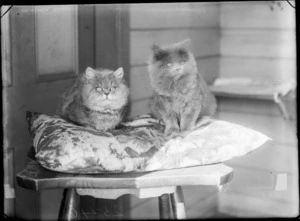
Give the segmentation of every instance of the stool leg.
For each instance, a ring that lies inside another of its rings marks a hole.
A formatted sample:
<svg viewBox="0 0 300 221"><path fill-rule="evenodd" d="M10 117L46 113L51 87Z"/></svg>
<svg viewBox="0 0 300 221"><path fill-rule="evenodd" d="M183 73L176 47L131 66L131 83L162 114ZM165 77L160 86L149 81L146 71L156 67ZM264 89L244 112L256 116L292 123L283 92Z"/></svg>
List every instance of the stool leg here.
<svg viewBox="0 0 300 221"><path fill-rule="evenodd" d="M182 188L179 186L177 186L175 192L171 194L171 200L174 217L174 219L186 219L186 215L185 208L184 200Z"/></svg>
<svg viewBox="0 0 300 221"><path fill-rule="evenodd" d="M160 219L170 219L170 207L169 198L169 194L164 194L159 197L159 215Z"/></svg>
<svg viewBox="0 0 300 221"><path fill-rule="evenodd" d="M77 193L75 188L64 189L63 197L59 213L59 220L80 220L80 211L79 209L80 197Z"/></svg>

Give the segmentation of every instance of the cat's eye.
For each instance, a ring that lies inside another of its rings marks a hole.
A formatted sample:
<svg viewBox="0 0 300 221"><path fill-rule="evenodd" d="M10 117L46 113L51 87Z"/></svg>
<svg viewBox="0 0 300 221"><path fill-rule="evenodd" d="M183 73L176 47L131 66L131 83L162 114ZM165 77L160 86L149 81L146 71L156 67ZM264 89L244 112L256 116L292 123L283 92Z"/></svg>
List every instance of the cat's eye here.
<svg viewBox="0 0 300 221"><path fill-rule="evenodd" d="M110 89L111 91L115 91L117 87L116 86L112 86Z"/></svg>
<svg viewBox="0 0 300 221"><path fill-rule="evenodd" d="M102 90L102 88L101 87L97 87L96 90L96 91L101 92Z"/></svg>
<svg viewBox="0 0 300 221"><path fill-rule="evenodd" d="M172 63L167 63L167 67L171 67L172 65Z"/></svg>

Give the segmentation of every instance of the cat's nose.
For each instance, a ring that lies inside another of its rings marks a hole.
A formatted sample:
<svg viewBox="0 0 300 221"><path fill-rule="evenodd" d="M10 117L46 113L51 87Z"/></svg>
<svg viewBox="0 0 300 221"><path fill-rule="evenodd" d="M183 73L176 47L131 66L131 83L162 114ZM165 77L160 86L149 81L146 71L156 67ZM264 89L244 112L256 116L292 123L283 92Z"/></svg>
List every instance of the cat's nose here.
<svg viewBox="0 0 300 221"><path fill-rule="evenodd" d="M178 72L180 72L182 69L183 68L179 66L178 68L177 66L175 70Z"/></svg>
<svg viewBox="0 0 300 221"><path fill-rule="evenodd" d="M106 96L109 95L109 92L104 92L104 93Z"/></svg>

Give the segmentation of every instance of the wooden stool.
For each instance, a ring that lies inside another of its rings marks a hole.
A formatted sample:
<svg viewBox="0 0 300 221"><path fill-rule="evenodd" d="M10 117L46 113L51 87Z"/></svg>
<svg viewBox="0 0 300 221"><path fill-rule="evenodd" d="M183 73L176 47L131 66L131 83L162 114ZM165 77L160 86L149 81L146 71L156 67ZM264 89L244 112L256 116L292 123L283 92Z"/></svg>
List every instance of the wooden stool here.
<svg viewBox="0 0 300 221"><path fill-rule="evenodd" d="M36 191L58 188L65 188L59 215L59 220L75 220L80 219L79 207L80 195L89 195L96 198L111 199L116 199L121 196L127 194L132 194L140 198L159 197L159 213L161 219L170 219L170 208L169 204L170 198L173 212L174 219L186 219L184 200L181 186L190 185L211 185L220 186L230 181L233 176L233 169L223 164L217 164L206 166L201 166L177 169L151 172L139 173L100 174L86 175L88 174L72 174L55 172L42 168L36 160L32 158L28 158L27 164L25 169L17 175L16 179L18 184L22 187Z"/></svg>

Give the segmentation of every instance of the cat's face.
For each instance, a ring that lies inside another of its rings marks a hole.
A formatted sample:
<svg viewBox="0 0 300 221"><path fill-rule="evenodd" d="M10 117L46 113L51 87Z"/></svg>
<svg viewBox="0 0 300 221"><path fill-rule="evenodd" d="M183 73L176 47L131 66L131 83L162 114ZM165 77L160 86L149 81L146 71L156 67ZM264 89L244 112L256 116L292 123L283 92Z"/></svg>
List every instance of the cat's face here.
<svg viewBox="0 0 300 221"><path fill-rule="evenodd" d="M190 56L188 52L185 48L179 48L163 49L157 46L153 46L153 62L157 64L157 68L161 69L163 73L174 77L178 77L185 73L186 65L189 61L189 56Z"/></svg>
<svg viewBox="0 0 300 221"><path fill-rule="evenodd" d="M87 105L93 109L98 106L105 107L110 108L108 107L116 108L120 105L122 105L127 101L128 93L128 89L123 78L124 73L123 68L119 68L114 71L106 69L93 69L88 67L84 73L85 83L82 89L82 95Z"/></svg>
<svg viewBox="0 0 300 221"><path fill-rule="evenodd" d="M153 84L153 81L157 82L167 77L169 80L170 78L175 80L180 78L183 74L184 75L197 72L196 62L193 55L188 48L190 41L189 39L176 43L170 46L164 47L163 48L159 46L155 45L152 48L152 54L149 61L148 69L150 73L150 78Z"/></svg>
<svg viewBox="0 0 300 221"><path fill-rule="evenodd" d="M153 51L151 56L148 62L148 68L150 80L151 85L155 91L165 95L172 93L176 90L183 90L183 87L190 87L191 83L193 83L197 77L198 73L196 62L194 56L188 48L190 41L189 39L182 41L163 48L159 46L154 45L152 49ZM182 85L180 89L178 85Z"/></svg>

